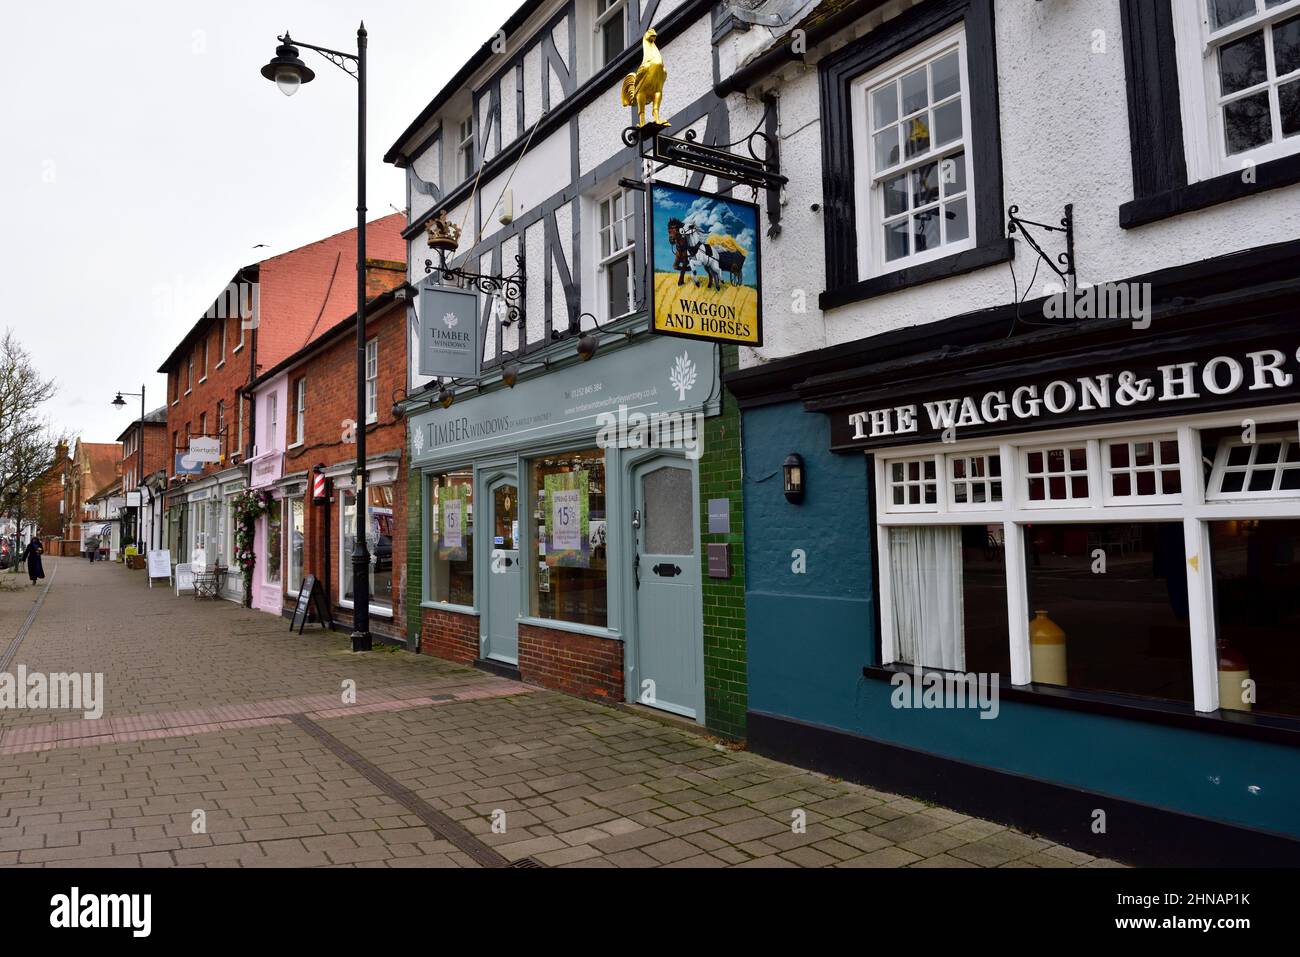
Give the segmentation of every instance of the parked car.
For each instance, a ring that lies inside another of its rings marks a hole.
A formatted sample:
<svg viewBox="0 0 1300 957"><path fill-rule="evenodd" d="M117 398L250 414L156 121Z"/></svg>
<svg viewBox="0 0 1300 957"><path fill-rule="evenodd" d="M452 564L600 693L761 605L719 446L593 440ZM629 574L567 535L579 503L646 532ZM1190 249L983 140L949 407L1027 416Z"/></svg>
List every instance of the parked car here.
<svg viewBox="0 0 1300 957"><path fill-rule="evenodd" d="M7 539L0 539L0 569L6 569L10 567L16 559L17 552L12 543Z"/></svg>

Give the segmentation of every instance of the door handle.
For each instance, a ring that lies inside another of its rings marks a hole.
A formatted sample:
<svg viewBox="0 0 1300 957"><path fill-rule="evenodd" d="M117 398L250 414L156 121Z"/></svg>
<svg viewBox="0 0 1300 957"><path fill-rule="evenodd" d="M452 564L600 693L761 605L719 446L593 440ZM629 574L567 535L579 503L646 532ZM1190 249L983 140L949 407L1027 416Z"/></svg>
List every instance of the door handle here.
<svg viewBox="0 0 1300 957"><path fill-rule="evenodd" d="M652 566L652 571L661 577L672 577L681 574L682 570L678 565L667 563L662 563Z"/></svg>
<svg viewBox="0 0 1300 957"><path fill-rule="evenodd" d="M504 559L504 565L507 567L511 567L513 564L513 560L507 555Z"/></svg>

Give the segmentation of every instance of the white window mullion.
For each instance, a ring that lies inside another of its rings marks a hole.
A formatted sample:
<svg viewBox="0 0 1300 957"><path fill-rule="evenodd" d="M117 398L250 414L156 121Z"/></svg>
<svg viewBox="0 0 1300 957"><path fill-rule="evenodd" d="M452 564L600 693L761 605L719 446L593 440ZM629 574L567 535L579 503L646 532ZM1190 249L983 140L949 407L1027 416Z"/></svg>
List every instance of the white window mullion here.
<svg viewBox="0 0 1300 957"><path fill-rule="evenodd" d="M1007 586L1006 596L1008 621L1010 678L1013 685L1027 685L1031 680L1031 658L1028 628L1028 607L1024 539L1024 526L1018 523L1008 514L1003 523L1005 571ZM1009 514L1018 511L1021 505L1020 466L1016 448L1011 443L1002 443L999 447L1002 477L1003 507Z"/></svg>
<svg viewBox="0 0 1300 957"><path fill-rule="evenodd" d="M1185 570L1187 578L1194 708L1202 713L1218 709L1218 658L1215 639L1211 555L1208 524L1184 512L1183 529L1185 548ZM1205 480L1201 454L1199 431L1184 424L1178 430L1180 469L1184 504L1200 506L1205 500Z"/></svg>
<svg viewBox="0 0 1300 957"><path fill-rule="evenodd" d="M880 599L881 649L881 664L891 664L897 660L897 646L893 623L892 596L889 547L889 528L878 526L876 537L876 557ZM875 477L877 500L877 514L884 514L888 500L885 461L880 455L875 457Z"/></svg>
<svg viewBox="0 0 1300 957"><path fill-rule="evenodd" d="M1102 462L1102 451L1100 439L1091 439L1086 442L1087 470L1089 485L1089 498L1092 508L1099 509L1104 508L1105 474L1105 469Z"/></svg>

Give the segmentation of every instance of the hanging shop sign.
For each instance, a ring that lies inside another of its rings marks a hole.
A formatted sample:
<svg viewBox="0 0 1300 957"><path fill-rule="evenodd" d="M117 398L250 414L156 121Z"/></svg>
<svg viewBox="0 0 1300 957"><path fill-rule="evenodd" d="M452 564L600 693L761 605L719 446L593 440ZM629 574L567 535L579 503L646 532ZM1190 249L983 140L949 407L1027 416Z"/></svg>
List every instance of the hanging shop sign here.
<svg viewBox="0 0 1300 957"><path fill-rule="evenodd" d="M214 463L220 461L220 438L196 436L190 439L188 458L193 462L204 463Z"/></svg>
<svg viewBox="0 0 1300 957"><path fill-rule="evenodd" d="M419 294L419 372L423 375L451 378L478 378L482 351L479 335L479 296L478 292L439 285L431 277L421 284Z"/></svg>
<svg viewBox="0 0 1300 957"><path fill-rule="evenodd" d="M990 379L977 390L921 397L913 401L904 392L897 401L834 410L832 417L832 449L843 450L942 441L1004 433L1293 401L1300 395L1300 350L1291 342L1278 348L1245 348L1147 360L1018 379L1003 378L991 369Z"/></svg>
<svg viewBox="0 0 1300 957"><path fill-rule="evenodd" d="M681 186L655 182L648 186L647 220L651 234L649 271L651 288L652 332L713 342L762 345L761 246L758 207L750 203Z"/></svg>

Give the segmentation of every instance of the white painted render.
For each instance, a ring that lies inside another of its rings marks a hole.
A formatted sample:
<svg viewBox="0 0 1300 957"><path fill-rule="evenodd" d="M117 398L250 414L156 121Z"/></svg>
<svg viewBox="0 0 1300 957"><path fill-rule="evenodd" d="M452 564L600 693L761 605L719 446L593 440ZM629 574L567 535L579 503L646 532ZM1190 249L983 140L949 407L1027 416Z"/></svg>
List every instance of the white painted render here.
<svg viewBox="0 0 1300 957"><path fill-rule="evenodd" d="M1300 186L1285 187L1126 230L1119 226L1119 206L1133 198L1128 107L1118 2L995 0L1003 205L1019 204L1022 216L1042 222L1059 221L1066 203L1074 203L1076 261L1081 284L1112 281L1300 236ZM816 298L825 288L825 255L822 188L822 127L817 60L913 5L902 0L877 11L746 92L727 97L731 139L742 139L762 119L761 93L778 93L782 171L790 180L782 195L781 235L763 240L764 347L740 349L742 367L1012 302L1012 267L1003 263L822 312ZM533 142L511 183L519 220L571 186L575 166L582 177L625 150L619 135L631 118L613 84L576 115L577 157L570 156L573 137L569 122ZM666 63L665 114L674 116L711 91L715 81L711 17L707 11L675 39L660 44ZM639 176L633 160L605 175L579 199L580 247L572 248L572 204L562 207L556 217L561 247L578 289L580 310L595 311L598 249L593 204L623 176ZM538 221L505 244L502 268L512 273L514 251L524 248L528 273L529 342L538 342L546 306L543 225ZM516 130L513 74L502 83L503 148L541 116L542 55L534 46L524 59L525 125ZM722 79L776 42L788 42L785 31L758 27L726 34L716 51ZM542 26L565 5L553 1L532 14L523 36L511 37L504 58L479 70L465 91L464 102L518 50L530 47ZM576 69L578 90L591 72L591 3L578 0ZM419 155L411 165L428 180L450 165L459 113L442 115L444 165ZM1018 242L1014 268L1022 297L1037 260L1034 253ZM421 281L429 251L421 234L410 243L411 280ZM558 318L567 315L560 275L552 269L552 312ZM485 214L500 193L508 168L483 188ZM448 215L473 233L474 209L461 202ZM568 25L552 31L559 54L569 63ZM1053 276L1044 265L1028 298L1044 295ZM672 132L704 128L702 116L680 117ZM412 218L431 208L426 196L412 190ZM654 16L657 25L684 0L664 0ZM495 213L483 226L485 241L503 232ZM563 101L559 80L548 76L553 109ZM1044 241L1052 252L1063 250L1062 238L1050 234ZM659 178L682 183L683 172L669 169ZM484 356L495 356L495 335L489 334ZM413 389L427 382L412 369ZM503 340L508 350L516 341L508 329Z"/></svg>

